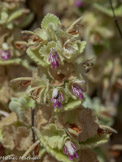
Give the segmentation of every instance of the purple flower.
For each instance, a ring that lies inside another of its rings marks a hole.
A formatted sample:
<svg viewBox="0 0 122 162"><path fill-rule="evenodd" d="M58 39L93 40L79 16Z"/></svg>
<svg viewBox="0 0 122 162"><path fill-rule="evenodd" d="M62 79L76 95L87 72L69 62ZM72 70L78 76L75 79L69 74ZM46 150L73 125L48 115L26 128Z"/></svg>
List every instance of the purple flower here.
<svg viewBox="0 0 122 162"><path fill-rule="evenodd" d="M6 60L10 59L11 55L10 56L10 51L8 50L0 50L0 56L2 60Z"/></svg>
<svg viewBox="0 0 122 162"><path fill-rule="evenodd" d="M68 154L69 160L73 160L73 158L78 158L78 154L76 153L77 149L75 145L70 141L66 141L64 148L64 152L67 156Z"/></svg>
<svg viewBox="0 0 122 162"><path fill-rule="evenodd" d="M76 7L80 7L84 5L83 4L82 0L75 0L75 5Z"/></svg>
<svg viewBox="0 0 122 162"><path fill-rule="evenodd" d="M80 99L83 99L84 95L83 97L83 91L84 93L83 89L78 85L79 84L73 83L72 88L73 94Z"/></svg>
<svg viewBox="0 0 122 162"><path fill-rule="evenodd" d="M56 48L52 48L49 54L49 61L52 65L53 68L58 67L59 67L60 58L58 54L55 49Z"/></svg>
<svg viewBox="0 0 122 162"><path fill-rule="evenodd" d="M57 90L59 89L55 88L52 93L52 99L51 100L54 104L54 108L58 107L61 108L62 106L62 101L64 101L64 98L62 93Z"/></svg>

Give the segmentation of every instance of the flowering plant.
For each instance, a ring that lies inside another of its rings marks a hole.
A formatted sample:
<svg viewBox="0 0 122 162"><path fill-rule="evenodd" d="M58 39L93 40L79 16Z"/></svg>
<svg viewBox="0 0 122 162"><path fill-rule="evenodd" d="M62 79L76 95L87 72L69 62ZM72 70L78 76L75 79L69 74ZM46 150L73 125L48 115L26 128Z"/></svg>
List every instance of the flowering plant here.
<svg viewBox="0 0 122 162"><path fill-rule="evenodd" d="M32 77L23 77L12 80L21 86L23 90L17 95L20 97L12 97L9 106L11 113L0 122L1 138L1 142L5 148L12 150L15 148L20 151L23 151L30 148L33 141L35 146L36 142L40 143L39 151L38 155L43 162L47 159L51 162L58 161L67 162L74 161L98 161L97 156L93 150L97 146L108 141L110 133L115 131L109 127L99 124L98 120L92 110L83 104L86 98L86 82L85 77L87 70L87 65L89 62L84 53L86 42L80 40L78 28L75 25L81 23L81 18L75 21L68 29L64 29L58 17L52 14L47 14L42 21L41 27L32 32L28 31L23 31L23 33L27 35L27 40L25 43L27 55L38 65L37 69L33 70ZM20 140L18 142L18 136L20 136ZM27 155L26 152L23 157ZM75 33L71 32L75 30ZM32 119L32 125L30 124ZM36 153L34 149L34 154Z"/></svg>

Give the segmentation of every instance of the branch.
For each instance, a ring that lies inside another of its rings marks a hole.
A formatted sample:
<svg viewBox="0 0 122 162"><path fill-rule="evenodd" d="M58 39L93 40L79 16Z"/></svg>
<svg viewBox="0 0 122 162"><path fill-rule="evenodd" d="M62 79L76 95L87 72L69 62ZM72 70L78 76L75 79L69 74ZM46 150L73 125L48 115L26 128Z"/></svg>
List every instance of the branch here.
<svg viewBox="0 0 122 162"><path fill-rule="evenodd" d="M114 17L115 24L119 32L119 33L122 40L122 32L119 25L118 20L115 13L112 3L112 0L109 0L113 14L113 19Z"/></svg>

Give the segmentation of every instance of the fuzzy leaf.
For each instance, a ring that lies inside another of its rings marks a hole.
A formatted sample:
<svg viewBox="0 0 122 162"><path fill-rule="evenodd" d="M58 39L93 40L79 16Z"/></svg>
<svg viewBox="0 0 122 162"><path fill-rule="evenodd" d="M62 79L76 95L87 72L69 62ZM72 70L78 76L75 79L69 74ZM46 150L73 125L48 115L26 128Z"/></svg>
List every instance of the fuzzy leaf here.
<svg viewBox="0 0 122 162"><path fill-rule="evenodd" d="M48 45L44 45L44 46L40 48L39 52L41 56L42 56L44 61L48 63L46 64L49 64L48 59L49 59L49 55L51 48L55 48L56 46L56 42L52 41L48 43L46 44Z"/></svg>
<svg viewBox="0 0 122 162"><path fill-rule="evenodd" d="M53 111L57 112L70 111L77 108L81 105L82 101L83 100L71 100L67 103L62 105L64 106L63 107L59 109L60 108L57 108Z"/></svg>
<svg viewBox="0 0 122 162"><path fill-rule="evenodd" d="M26 9L20 9L16 11L11 14L7 21L8 23L19 17L28 12L28 10Z"/></svg>
<svg viewBox="0 0 122 162"><path fill-rule="evenodd" d="M93 114L92 110L80 107L78 107L78 108L68 112L68 113L63 112L62 111L60 116L61 120L65 123L69 123L70 124L74 123L80 127L81 129L81 133L80 133L78 138L80 142L86 141L88 139L95 136L97 134L98 130L98 124L97 124L95 115Z"/></svg>
<svg viewBox="0 0 122 162"><path fill-rule="evenodd" d="M79 53L82 53L84 50L86 46L86 41L82 41L80 42L79 43L79 47L78 45L79 49L79 51L78 49Z"/></svg>
<svg viewBox="0 0 122 162"><path fill-rule="evenodd" d="M38 36L44 40L48 40L48 36L47 32L43 29L37 28L38 29L34 30L34 33L38 35Z"/></svg>
<svg viewBox="0 0 122 162"><path fill-rule="evenodd" d="M68 160L68 156L67 156L62 152L56 149L51 149L47 144L46 146L45 141L42 140L41 143L45 148L47 152L53 156L53 157L59 161L64 162L71 162L69 159ZM72 162L77 162L78 161L74 161L74 159ZM45 162L45 161L44 160L44 162ZM49 160L49 162L50 162L50 161Z"/></svg>
<svg viewBox="0 0 122 162"><path fill-rule="evenodd" d="M22 19L22 21L19 25L20 28L24 28L30 24L34 18L34 14L32 13L31 13L25 17L23 21Z"/></svg>
<svg viewBox="0 0 122 162"><path fill-rule="evenodd" d="M10 104L9 105L9 109L14 112L16 112L16 113L18 116L20 121L23 121L24 117L24 110L32 107L35 107L35 102L30 98L21 97L19 98L12 98Z"/></svg>
<svg viewBox="0 0 122 162"><path fill-rule="evenodd" d="M0 128L4 127L5 126L10 125L16 122L17 122L17 117L15 113L16 112L14 112L10 113L7 117L2 118L2 120L0 120Z"/></svg>
<svg viewBox="0 0 122 162"><path fill-rule="evenodd" d="M65 58L66 58L68 62L70 62L74 61L74 59L78 57L81 53L83 53L84 50L86 46L86 41L82 41L76 40L73 42L68 43L70 44L66 43L70 46L68 48L64 48L63 54Z"/></svg>
<svg viewBox="0 0 122 162"><path fill-rule="evenodd" d="M64 145L65 141L67 140L67 136L64 130L62 129L57 129L55 125L53 124L51 124L45 128L41 133L41 143L43 140L45 144L49 146L49 147L53 149L57 149L61 150Z"/></svg>
<svg viewBox="0 0 122 162"><path fill-rule="evenodd" d="M19 151L27 150L32 144L32 133L31 129L27 129L26 127L22 126L20 127L18 127L16 131L16 141L15 139L16 143L15 141L16 147Z"/></svg>
<svg viewBox="0 0 122 162"><path fill-rule="evenodd" d="M79 137L79 141L84 141L96 135L98 130L98 126L96 117L93 113L92 110L84 108L80 110L82 111L80 112L79 113L79 123L81 127L82 131Z"/></svg>
<svg viewBox="0 0 122 162"><path fill-rule="evenodd" d="M40 54L39 53L38 49L35 50L31 50L29 47L26 52L27 52L28 56L35 62L39 65L42 66L46 66L49 65L45 62L43 60Z"/></svg>
<svg viewBox="0 0 122 162"><path fill-rule="evenodd" d="M97 135L91 138L84 142L82 142L80 143L80 147L81 149L88 148L94 148L107 142L108 142L109 137L108 133L107 135L100 135L102 136Z"/></svg>
<svg viewBox="0 0 122 162"><path fill-rule="evenodd" d="M12 150L14 149L15 145L15 140L14 142L15 136L15 127L11 125L9 126L7 126L3 127L2 132L2 137L3 137L2 141L2 145L6 148Z"/></svg>
<svg viewBox="0 0 122 162"><path fill-rule="evenodd" d="M6 60L4 61L0 60L0 65L4 66L7 65L11 65L16 64L14 65L19 64L21 63L21 59L9 59L11 60Z"/></svg>
<svg viewBox="0 0 122 162"><path fill-rule="evenodd" d="M52 14L48 13L44 18L42 21L41 26L43 28L47 29L50 23L52 23L56 25L60 24L60 21L57 16L56 16Z"/></svg>
<svg viewBox="0 0 122 162"><path fill-rule="evenodd" d="M41 128L47 125L49 121L49 119L50 119L52 114L52 110L49 106L41 105L40 106L40 107L37 112L36 114L35 112L35 124L36 128L40 129Z"/></svg>
<svg viewBox="0 0 122 162"><path fill-rule="evenodd" d="M91 150L89 149L84 149L80 151L80 156L79 157L80 161L78 162L99 162L97 159L97 154Z"/></svg>

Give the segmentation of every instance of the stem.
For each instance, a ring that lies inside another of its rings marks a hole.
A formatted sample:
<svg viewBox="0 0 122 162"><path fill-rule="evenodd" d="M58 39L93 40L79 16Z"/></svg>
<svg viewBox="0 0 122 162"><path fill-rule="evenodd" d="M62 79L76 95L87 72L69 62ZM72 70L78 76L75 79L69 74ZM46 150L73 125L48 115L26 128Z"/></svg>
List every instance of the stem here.
<svg viewBox="0 0 122 162"><path fill-rule="evenodd" d="M35 139L34 124L34 111L35 113L34 108L31 108L31 126L32 132L33 142L34 144L36 140ZM35 156L35 152L34 151L32 152L33 156Z"/></svg>
<svg viewBox="0 0 122 162"><path fill-rule="evenodd" d="M32 153L32 151L40 142L40 140L37 141L26 151L22 157L23 158L25 158L31 151Z"/></svg>
<svg viewBox="0 0 122 162"><path fill-rule="evenodd" d="M35 138L34 125L34 108L31 108L31 123L32 129L31 127L32 131L33 141L34 144L35 142Z"/></svg>
<svg viewBox="0 0 122 162"><path fill-rule="evenodd" d="M109 0L113 14L114 21L117 28L119 32L121 38L122 40L122 32L119 25L118 20L115 14L114 8L112 4L112 0Z"/></svg>

